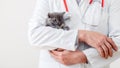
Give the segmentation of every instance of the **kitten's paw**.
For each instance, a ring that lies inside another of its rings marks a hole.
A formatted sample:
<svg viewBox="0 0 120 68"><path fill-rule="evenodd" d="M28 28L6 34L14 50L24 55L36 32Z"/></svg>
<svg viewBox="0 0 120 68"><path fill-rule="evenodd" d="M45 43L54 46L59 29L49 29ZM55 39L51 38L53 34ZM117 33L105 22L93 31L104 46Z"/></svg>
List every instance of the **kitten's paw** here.
<svg viewBox="0 0 120 68"><path fill-rule="evenodd" d="M64 30L69 30L71 29L67 26L63 27Z"/></svg>

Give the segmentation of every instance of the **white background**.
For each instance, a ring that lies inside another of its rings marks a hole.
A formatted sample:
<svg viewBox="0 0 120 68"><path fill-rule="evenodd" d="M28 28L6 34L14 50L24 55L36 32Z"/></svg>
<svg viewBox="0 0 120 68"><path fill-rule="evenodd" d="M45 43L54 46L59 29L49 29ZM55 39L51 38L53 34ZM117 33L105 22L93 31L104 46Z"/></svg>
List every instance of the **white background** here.
<svg viewBox="0 0 120 68"><path fill-rule="evenodd" d="M28 28L27 24L29 20L29 19L31 16L34 8L35 2L37 0L0 0L0 68L37 68L38 61L39 55L39 50L36 49L31 47L28 42L27 37L27 28ZM120 68L120 60L119 60L115 61L115 62L111 64L111 68Z"/></svg>

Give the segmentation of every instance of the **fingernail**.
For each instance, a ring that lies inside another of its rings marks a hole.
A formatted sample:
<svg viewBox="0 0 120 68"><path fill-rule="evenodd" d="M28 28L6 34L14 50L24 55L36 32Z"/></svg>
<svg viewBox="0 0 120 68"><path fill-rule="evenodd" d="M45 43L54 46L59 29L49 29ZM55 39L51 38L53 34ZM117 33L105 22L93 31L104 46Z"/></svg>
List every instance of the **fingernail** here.
<svg viewBox="0 0 120 68"><path fill-rule="evenodd" d="M110 57L112 57L112 54L110 54Z"/></svg>
<svg viewBox="0 0 120 68"><path fill-rule="evenodd" d="M118 51L118 48L114 48L117 50L114 51Z"/></svg>
<svg viewBox="0 0 120 68"><path fill-rule="evenodd" d="M106 57L105 57L106 59L108 58Z"/></svg>
<svg viewBox="0 0 120 68"><path fill-rule="evenodd" d="M107 59L107 57L104 58Z"/></svg>
<svg viewBox="0 0 120 68"><path fill-rule="evenodd" d="M118 48L116 48L117 50L118 52Z"/></svg>
<svg viewBox="0 0 120 68"><path fill-rule="evenodd" d="M105 58L102 54L101 56L104 58Z"/></svg>

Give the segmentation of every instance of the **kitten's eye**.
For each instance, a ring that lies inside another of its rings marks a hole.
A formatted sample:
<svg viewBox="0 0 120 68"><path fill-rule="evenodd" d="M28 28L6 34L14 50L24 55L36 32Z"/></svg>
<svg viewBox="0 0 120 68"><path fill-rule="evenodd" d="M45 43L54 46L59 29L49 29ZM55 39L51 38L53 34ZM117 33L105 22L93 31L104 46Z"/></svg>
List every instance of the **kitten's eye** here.
<svg viewBox="0 0 120 68"><path fill-rule="evenodd" d="M56 18L55 21L57 21Z"/></svg>

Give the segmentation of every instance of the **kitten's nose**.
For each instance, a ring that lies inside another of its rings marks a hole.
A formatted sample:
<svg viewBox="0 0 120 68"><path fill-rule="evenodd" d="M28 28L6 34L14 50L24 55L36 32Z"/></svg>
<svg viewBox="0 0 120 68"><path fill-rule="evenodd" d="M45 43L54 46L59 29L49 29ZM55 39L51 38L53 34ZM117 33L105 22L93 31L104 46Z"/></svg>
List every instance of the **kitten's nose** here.
<svg viewBox="0 0 120 68"><path fill-rule="evenodd" d="M53 18L54 21L57 21L55 20L57 19Z"/></svg>

